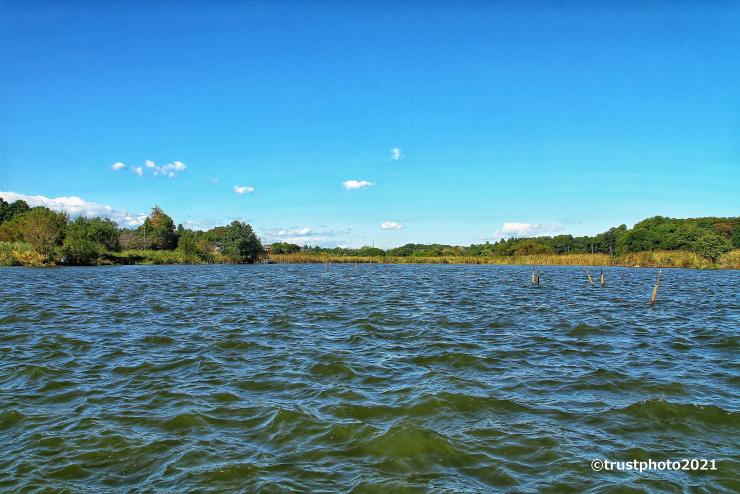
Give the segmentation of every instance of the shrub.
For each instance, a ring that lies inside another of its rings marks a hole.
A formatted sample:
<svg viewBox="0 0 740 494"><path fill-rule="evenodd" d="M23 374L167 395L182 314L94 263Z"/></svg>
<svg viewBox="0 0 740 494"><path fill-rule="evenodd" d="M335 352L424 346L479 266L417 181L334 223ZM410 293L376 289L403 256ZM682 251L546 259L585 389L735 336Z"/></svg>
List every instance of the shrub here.
<svg viewBox="0 0 740 494"><path fill-rule="evenodd" d="M32 245L22 242L4 242L0 241L0 265L5 266L43 266L45 261L44 256L35 251Z"/></svg>

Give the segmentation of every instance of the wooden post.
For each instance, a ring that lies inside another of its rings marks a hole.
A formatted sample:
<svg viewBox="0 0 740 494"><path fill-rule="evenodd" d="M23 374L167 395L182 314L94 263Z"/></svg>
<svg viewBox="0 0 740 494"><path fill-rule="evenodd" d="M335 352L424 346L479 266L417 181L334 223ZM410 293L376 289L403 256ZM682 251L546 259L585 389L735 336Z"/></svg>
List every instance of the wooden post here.
<svg viewBox="0 0 740 494"><path fill-rule="evenodd" d="M538 268L537 273L536 280L538 288L540 285L540 272Z"/></svg>
<svg viewBox="0 0 740 494"><path fill-rule="evenodd" d="M602 268L601 272L600 283L602 288L605 287L605 278L604 273Z"/></svg>
<svg viewBox="0 0 740 494"><path fill-rule="evenodd" d="M536 282L535 271L533 267L531 278L531 285L534 286Z"/></svg>
<svg viewBox="0 0 740 494"><path fill-rule="evenodd" d="M654 305L654 303L656 299L659 286L659 284L662 274L662 270L659 270L658 276L656 280L650 303L650 305Z"/></svg>
<svg viewBox="0 0 740 494"><path fill-rule="evenodd" d="M594 285L593 279L588 269L586 269L587 279L589 284L593 287Z"/></svg>

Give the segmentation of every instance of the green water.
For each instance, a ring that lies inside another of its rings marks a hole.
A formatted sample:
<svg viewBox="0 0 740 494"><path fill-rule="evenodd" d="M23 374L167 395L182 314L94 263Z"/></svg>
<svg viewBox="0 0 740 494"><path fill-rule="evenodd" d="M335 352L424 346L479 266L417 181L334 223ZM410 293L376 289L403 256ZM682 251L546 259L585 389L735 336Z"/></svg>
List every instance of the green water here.
<svg viewBox="0 0 740 494"><path fill-rule="evenodd" d="M739 491L738 351L740 315L737 272L665 270L656 306L648 306L655 270L607 269L607 288L587 287L582 268L545 267L540 290L529 286L529 269L509 266L353 266L269 265L265 266L193 266L30 269L0 268L0 492L735 492ZM594 472L589 463L596 458L617 460L716 459L716 471Z"/></svg>

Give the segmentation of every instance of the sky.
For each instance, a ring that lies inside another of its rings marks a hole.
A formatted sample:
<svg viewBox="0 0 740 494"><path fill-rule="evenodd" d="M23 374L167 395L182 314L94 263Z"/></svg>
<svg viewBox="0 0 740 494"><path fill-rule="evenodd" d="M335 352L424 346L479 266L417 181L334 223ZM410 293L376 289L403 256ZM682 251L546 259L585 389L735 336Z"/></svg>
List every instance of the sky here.
<svg viewBox="0 0 740 494"><path fill-rule="evenodd" d="M109 216L123 226L136 226L155 204L187 227L208 228L238 219L249 222L266 242L285 240L303 245L392 247L410 242L466 245L504 237L562 233L591 234L656 215L679 217L740 215L740 2L229 2L0 1L0 195L79 214Z"/></svg>

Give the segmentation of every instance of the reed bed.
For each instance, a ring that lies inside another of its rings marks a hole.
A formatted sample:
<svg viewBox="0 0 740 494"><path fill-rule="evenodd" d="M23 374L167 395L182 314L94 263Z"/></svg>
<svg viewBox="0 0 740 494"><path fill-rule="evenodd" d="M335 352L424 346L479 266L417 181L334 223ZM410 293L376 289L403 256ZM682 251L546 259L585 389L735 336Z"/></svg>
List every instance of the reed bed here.
<svg viewBox="0 0 740 494"><path fill-rule="evenodd" d="M187 254L178 250L148 250L141 249L137 250L128 250L121 252L107 252L99 264L134 264L157 265L188 264L226 264L233 263L232 260L219 254L213 254L210 259L205 259L197 255L191 254Z"/></svg>
<svg viewBox="0 0 740 494"><path fill-rule="evenodd" d="M296 253L294 254L277 254L270 257L278 263L322 263L326 262L339 263L375 263L398 264L488 264L511 265L590 265L605 266L611 264L609 256L605 254L536 255L524 256L443 256L428 257L416 256L403 257L389 256L370 257L366 256L341 256L321 253L317 254L311 253Z"/></svg>
<svg viewBox="0 0 740 494"><path fill-rule="evenodd" d="M399 264L485 264L508 265L552 265L597 266L650 267L674 267L704 269L720 268L727 269L740 269L740 248L723 255L716 264L692 252L684 251L656 251L632 253L619 256L610 256L606 254L581 254L513 256L455 256L421 257L413 256L405 257L383 256L372 257L362 256L344 256L321 253L276 254L270 257L277 263L348 263Z"/></svg>

